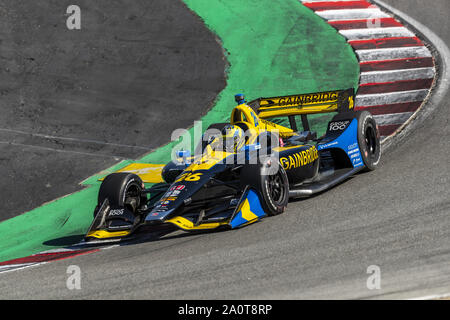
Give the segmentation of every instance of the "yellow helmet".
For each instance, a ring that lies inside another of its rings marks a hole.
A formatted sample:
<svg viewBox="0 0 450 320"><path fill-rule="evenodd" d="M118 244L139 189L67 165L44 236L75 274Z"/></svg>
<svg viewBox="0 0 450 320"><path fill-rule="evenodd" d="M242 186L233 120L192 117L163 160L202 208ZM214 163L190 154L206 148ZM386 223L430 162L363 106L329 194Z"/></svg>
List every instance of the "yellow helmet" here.
<svg viewBox="0 0 450 320"><path fill-rule="evenodd" d="M236 152L242 148L245 144L245 134L243 130L238 126L229 124L231 125L226 125L222 130L222 141L224 149L224 151L229 152Z"/></svg>

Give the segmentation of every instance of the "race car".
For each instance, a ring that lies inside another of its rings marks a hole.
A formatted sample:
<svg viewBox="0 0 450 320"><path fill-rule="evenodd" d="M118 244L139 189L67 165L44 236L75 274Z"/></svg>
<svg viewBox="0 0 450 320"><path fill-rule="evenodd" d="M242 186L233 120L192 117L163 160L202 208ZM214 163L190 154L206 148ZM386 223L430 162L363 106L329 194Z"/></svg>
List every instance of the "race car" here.
<svg viewBox="0 0 450 320"><path fill-rule="evenodd" d="M191 231L241 228L265 217L284 213L290 198L306 197L325 191L363 170L375 170L379 163L381 155L379 133L375 120L368 111L354 111L354 89L334 91L257 99L247 103L242 93L235 96L237 106L233 108L229 123L218 123L210 125L197 146L193 155L188 151L180 150L176 153L177 157L164 165L147 165L149 171L142 170L147 164L137 164L137 170L132 166L106 176L101 184L98 195L98 202L94 210L94 219L86 235L85 239L116 239L130 236L145 227L148 231L165 229ZM310 130L308 115L335 112L323 136L317 138L317 133ZM149 188L145 188L145 182L159 182Z"/></svg>

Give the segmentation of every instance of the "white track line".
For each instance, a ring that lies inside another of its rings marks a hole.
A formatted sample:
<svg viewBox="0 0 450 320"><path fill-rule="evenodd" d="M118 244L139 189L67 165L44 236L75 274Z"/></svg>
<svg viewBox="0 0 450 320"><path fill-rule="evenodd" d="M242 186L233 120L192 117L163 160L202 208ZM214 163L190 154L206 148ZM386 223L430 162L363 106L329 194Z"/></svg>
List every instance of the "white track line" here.
<svg viewBox="0 0 450 320"><path fill-rule="evenodd" d="M362 40L377 39L399 37L413 37L416 35L404 27L381 27L377 28L371 28L357 29L341 30L338 32L349 40Z"/></svg>
<svg viewBox="0 0 450 320"><path fill-rule="evenodd" d="M67 153L83 155L91 156L96 157L100 157L113 158L116 160L122 159L123 160L129 159L121 156L98 153L92 153L84 152L69 150L59 149L46 147L34 145L18 143L7 141L0 141L0 145L6 145L22 147L31 148L50 151L60 153Z"/></svg>
<svg viewBox="0 0 450 320"><path fill-rule="evenodd" d="M14 129L4 128L0 128L0 131L10 133L19 134L48 139L63 140L82 143L88 143L99 144L108 146L121 147L132 148L136 148L144 150L150 150L150 148L144 146L120 144L116 143L111 143L103 141L88 139L75 138L56 136L46 134L42 134L23 131Z"/></svg>
<svg viewBox="0 0 450 320"><path fill-rule="evenodd" d="M377 8L371 8L367 9L344 9L332 10L316 11L315 13L321 17L327 20L333 20L331 21L342 20L366 19L387 18L391 16L383 12Z"/></svg>
<svg viewBox="0 0 450 320"><path fill-rule="evenodd" d="M77 250L66 247L63 247L63 248L50 249L48 250L42 251L36 254L31 255L34 256L46 254L59 253L72 252Z"/></svg>
<svg viewBox="0 0 450 320"><path fill-rule="evenodd" d="M416 47L392 48L360 50L355 51L361 63L362 62L373 61L388 60L408 58L413 58L432 57L431 52L424 46L420 46Z"/></svg>
<svg viewBox="0 0 450 320"><path fill-rule="evenodd" d="M421 90L415 90L389 93L375 94L360 95L356 96L356 106L369 106L386 105L399 103L412 102L422 101L426 98L430 91L427 89L423 89Z"/></svg>
<svg viewBox="0 0 450 320"><path fill-rule="evenodd" d="M38 265L38 264L42 264L42 262L40 263L30 263L20 264L10 265L0 266L0 273L4 273L9 272L20 270Z"/></svg>
<svg viewBox="0 0 450 320"><path fill-rule="evenodd" d="M408 299L409 300L437 300L446 299L450 298L450 293L445 293L447 294L440 294L430 295L419 297Z"/></svg>
<svg viewBox="0 0 450 320"><path fill-rule="evenodd" d="M430 79L434 78L435 72L435 68L417 68L415 69L394 70L384 71L380 71L362 72L360 75L360 84L375 83L381 83L399 81L409 80Z"/></svg>
<svg viewBox="0 0 450 320"><path fill-rule="evenodd" d="M0 272L6 271L10 269L15 269L30 266L36 263L24 263L22 264L13 264L0 266Z"/></svg>

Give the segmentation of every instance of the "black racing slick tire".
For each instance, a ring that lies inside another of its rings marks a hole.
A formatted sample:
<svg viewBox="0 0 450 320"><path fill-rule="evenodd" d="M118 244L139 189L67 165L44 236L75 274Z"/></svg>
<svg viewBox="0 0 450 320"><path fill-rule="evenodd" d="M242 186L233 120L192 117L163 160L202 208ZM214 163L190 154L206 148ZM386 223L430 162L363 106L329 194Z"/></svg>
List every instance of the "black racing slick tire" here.
<svg viewBox="0 0 450 320"><path fill-rule="evenodd" d="M363 162L365 166L365 171L372 171L376 169L379 164L381 157L381 150L380 137L377 125L372 115L367 111L362 111L357 112L358 130L357 137L360 149Z"/></svg>
<svg viewBox="0 0 450 320"><path fill-rule="evenodd" d="M241 181L251 187L255 188L260 195L262 208L266 212L268 216L272 216L282 214L285 210L288 204L289 198L289 183L287 175L283 167L279 165L277 159L268 158L259 165L246 165L241 172Z"/></svg>
<svg viewBox="0 0 450 320"><path fill-rule="evenodd" d="M140 177L132 173L124 172L122 173L114 173L107 176L103 181L100 187L98 195L98 206L101 206L105 199L108 199L109 205L113 207L127 207L131 212L135 213L140 206L146 199L142 192L144 185Z"/></svg>

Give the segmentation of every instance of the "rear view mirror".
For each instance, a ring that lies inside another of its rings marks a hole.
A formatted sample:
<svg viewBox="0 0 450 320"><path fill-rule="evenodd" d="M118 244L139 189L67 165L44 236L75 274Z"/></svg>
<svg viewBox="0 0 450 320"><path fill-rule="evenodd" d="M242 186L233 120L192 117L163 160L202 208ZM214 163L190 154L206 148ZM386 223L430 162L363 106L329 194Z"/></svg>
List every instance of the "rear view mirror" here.
<svg viewBox="0 0 450 320"><path fill-rule="evenodd" d="M176 151L176 154L177 158L182 158L182 161L179 161L179 162L187 164L190 164L191 158L190 160L191 154L192 153L188 150L178 150L180 151Z"/></svg>
<svg viewBox="0 0 450 320"><path fill-rule="evenodd" d="M191 154L189 150L178 150L180 151L176 151L176 156L180 158L186 158L191 156Z"/></svg>

